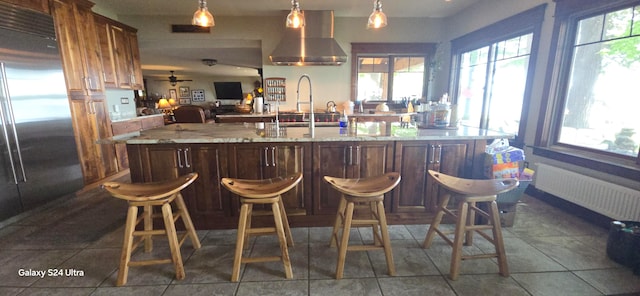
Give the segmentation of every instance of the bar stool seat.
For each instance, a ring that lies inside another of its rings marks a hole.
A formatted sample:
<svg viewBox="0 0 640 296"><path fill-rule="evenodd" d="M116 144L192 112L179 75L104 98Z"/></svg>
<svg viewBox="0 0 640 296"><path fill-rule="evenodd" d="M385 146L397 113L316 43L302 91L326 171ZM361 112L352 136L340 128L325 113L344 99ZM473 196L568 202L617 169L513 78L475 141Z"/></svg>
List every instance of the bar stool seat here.
<svg viewBox="0 0 640 296"><path fill-rule="evenodd" d="M101 185L106 190L114 197L126 200L129 205L125 228L123 244L116 286L121 286L126 284L130 266L137 266L174 263L176 279L181 280L185 278L185 273L180 248L188 236L195 249L199 249L201 245L180 191L190 185L198 177L198 173L190 173L169 181L142 183L107 182ZM171 258L150 260L131 261L131 253L144 241L144 252L151 252L153 247L152 235L163 235L167 237L171 253ZM186 232L178 239L175 223L180 218L185 226ZM165 229L153 229L153 218L163 218ZM154 207L161 207L161 214L153 214ZM136 226L142 222L144 225L143 230L136 230ZM138 216L139 206L144 209L142 215ZM172 209L172 203L177 207L176 213ZM136 236L142 237L135 242Z"/></svg>
<svg viewBox="0 0 640 296"><path fill-rule="evenodd" d="M518 179L464 179L429 170L428 172L431 178L444 189L443 198L438 207L438 211L429 228L423 244L423 248L429 248L432 243L435 233L441 236L452 248L452 253L449 277L455 281L459 275L460 261L468 259L497 258L500 274L505 277L509 275L508 267L496 200L496 195L513 189L519 185ZM462 245L472 245L474 232L476 232L493 244L496 252L488 254L462 255ZM456 219L453 242L448 236L453 233L440 230L440 224L445 214L452 216ZM447 206L452 195L457 198L457 212L450 210ZM476 213L487 219L488 225L475 225ZM477 203L488 203L488 212L479 207ZM487 235L484 230L492 230L492 236Z"/></svg>
<svg viewBox="0 0 640 296"><path fill-rule="evenodd" d="M288 251L288 246L293 246L293 241L287 217L281 195L296 186L302 179L302 172L284 177L279 177L259 180L255 180L228 178L222 178L221 184L231 192L240 196L241 206L238 227L237 240L231 281L236 283L239 279L241 263L282 261L284 266L286 278L289 279L293 278L292 269ZM247 257L243 258L243 250L250 235L265 235L268 234L276 234L280 245L281 252L281 256L263 257ZM270 204L274 219L275 227L255 228L251 228L251 217L254 204Z"/></svg>
<svg viewBox="0 0 640 296"><path fill-rule="evenodd" d="M341 193L341 196L331 238L330 247L337 246L339 254L336 269L336 279L342 279L347 251L384 250L389 274L395 276L395 269L383 202L385 194L397 186L401 178L399 173L393 172L377 176L365 178L338 178L324 175L324 180ZM373 245L360 245L348 246L351 227L361 227L368 226L372 227L374 240ZM357 206L367 210L369 217L354 217L354 210ZM342 229L341 238L338 232Z"/></svg>

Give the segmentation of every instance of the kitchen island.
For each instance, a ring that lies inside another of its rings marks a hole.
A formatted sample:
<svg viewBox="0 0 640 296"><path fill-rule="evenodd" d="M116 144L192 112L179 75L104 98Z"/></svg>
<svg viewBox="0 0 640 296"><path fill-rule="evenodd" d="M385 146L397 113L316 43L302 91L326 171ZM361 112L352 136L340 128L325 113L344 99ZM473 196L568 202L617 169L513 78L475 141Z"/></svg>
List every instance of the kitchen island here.
<svg viewBox="0 0 640 296"><path fill-rule="evenodd" d="M281 123L282 131L280 137L267 137L270 123L176 124L130 134L112 139L119 143L126 143L132 182L164 181L191 172L198 172L200 176L183 194L194 223L198 229L236 228L239 206L238 197L225 190L219 183L222 177L259 179L303 172L303 182L282 197L292 226L331 226L338 204L339 194L321 179L326 175L349 178L367 177L393 171L400 172L402 179L398 187L385 196L385 205L390 223L428 223L433 215L439 198L438 190L427 177L426 171L430 169L457 176L482 178L484 149L488 141L498 138L509 138L513 136L497 132L462 127L457 129L418 129L414 125L402 126L398 123L363 122L350 129L331 126L315 127L314 137L309 137L309 128L296 123ZM255 218L256 223L261 223L260 217Z"/></svg>

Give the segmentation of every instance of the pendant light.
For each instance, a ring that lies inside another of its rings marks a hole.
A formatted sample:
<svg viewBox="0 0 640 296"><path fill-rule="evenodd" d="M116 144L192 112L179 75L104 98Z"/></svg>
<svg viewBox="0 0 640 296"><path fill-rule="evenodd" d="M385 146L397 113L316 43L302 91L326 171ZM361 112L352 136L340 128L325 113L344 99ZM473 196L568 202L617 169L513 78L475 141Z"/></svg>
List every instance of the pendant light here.
<svg viewBox="0 0 640 296"><path fill-rule="evenodd" d="M374 9L370 16L369 17L367 25L368 30L369 29L374 29L381 28L387 26L387 16L382 11L382 7L381 0L375 0L374 5Z"/></svg>
<svg viewBox="0 0 640 296"><path fill-rule="evenodd" d="M292 8L286 19L286 27L288 28L292 28L297 29L303 27L305 24L305 20L304 15L300 8L299 4L297 0L292 0Z"/></svg>
<svg viewBox="0 0 640 296"><path fill-rule="evenodd" d="M206 0L199 0L199 7L195 12L193 16L192 23L192 25L195 25L203 27L213 27L215 24L213 16L209 11L207 7L207 3Z"/></svg>

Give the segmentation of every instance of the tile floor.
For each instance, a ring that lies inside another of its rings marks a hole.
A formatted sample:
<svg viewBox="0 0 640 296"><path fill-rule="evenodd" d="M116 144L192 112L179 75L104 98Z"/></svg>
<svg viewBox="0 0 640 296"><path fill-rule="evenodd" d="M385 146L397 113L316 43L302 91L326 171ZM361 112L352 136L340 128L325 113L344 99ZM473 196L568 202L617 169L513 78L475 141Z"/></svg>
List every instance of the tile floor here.
<svg viewBox="0 0 640 296"><path fill-rule="evenodd" d="M115 287L126 204L96 189L80 196L62 198L56 206L44 207L0 225L0 295L333 295L622 295L640 295L640 277L634 276L630 270L608 259L605 252L608 232L526 195L518 205L515 226L503 228L511 276L505 278L498 275L496 262L491 259L463 261L458 281L451 281L446 277L449 269L450 250L440 238L436 238L432 247L425 250L420 247L428 225L392 225L390 229L397 276L388 277L383 252L348 252L344 280L333 280L337 251L327 247L331 228L293 228L295 246L290 248L295 279L285 280L282 266L279 262L251 264L243 268L240 283L229 282L232 265L236 230L198 231L203 247L195 252L188 241L182 248L187 278L180 281L174 280L172 265L131 268L127 286ZM279 253L275 240L270 237L258 237L252 243L251 254ZM351 244L371 241L371 234L365 228L352 232ZM473 247L467 247L466 252L482 252L488 250L487 242L478 237ZM155 254L169 252L161 240L155 244ZM21 274L29 270L46 272L44 277ZM148 255L141 252L134 255L138 258Z"/></svg>

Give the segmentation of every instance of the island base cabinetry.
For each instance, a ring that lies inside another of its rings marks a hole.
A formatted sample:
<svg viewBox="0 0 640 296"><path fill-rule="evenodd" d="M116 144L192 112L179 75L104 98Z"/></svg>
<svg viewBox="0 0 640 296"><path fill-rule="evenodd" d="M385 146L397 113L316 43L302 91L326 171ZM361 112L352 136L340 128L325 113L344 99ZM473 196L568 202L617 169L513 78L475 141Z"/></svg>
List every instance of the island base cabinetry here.
<svg viewBox="0 0 640 296"><path fill-rule="evenodd" d="M385 196L385 208L390 224L425 224L432 220L439 198L438 188L427 179L427 170L431 169L455 176L479 178L474 172L482 170L476 167L484 152L486 140L449 140L445 141L345 141L237 143L188 144L127 144L132 182L147 182L168 180L190 172L197 172L199 177L183 194L196 228L203 229L236 228L239 210L239 198L222 188L220 182L223 177L250 179L263 179L303 172L303 180L294 188L282 196L291 226L330 226L334 222L340 194L323 180L324 175L345 178L363 178L393 171L400 172L402 178L400 184ZM272 218L256 216L251 222L256 226L266 226L272 223ZM261 214L260 209L256 207L256 213Z"/></svg>
<svg viewBox="0 0 640 296"><path fill-rule="evenodd" d="M183 196L196 229L233 228L237 226L228 218L232 216L229 194L222 187L220 182L222 177L228 176L227 149L225 145L196 145L162 144L160 145L127 145L132 182L158 182L173 179L188 173L197 172L200 176L188 187L182 191Z"/></svg>

